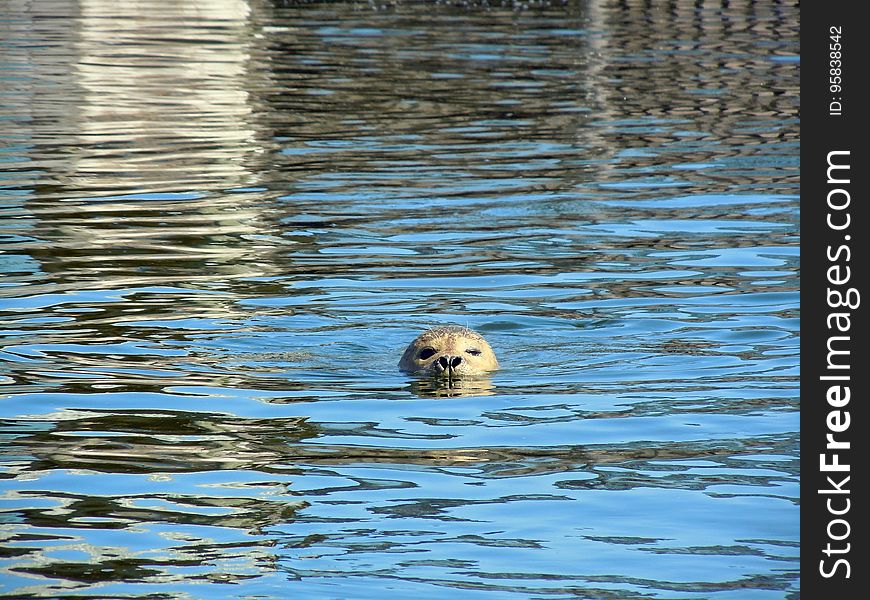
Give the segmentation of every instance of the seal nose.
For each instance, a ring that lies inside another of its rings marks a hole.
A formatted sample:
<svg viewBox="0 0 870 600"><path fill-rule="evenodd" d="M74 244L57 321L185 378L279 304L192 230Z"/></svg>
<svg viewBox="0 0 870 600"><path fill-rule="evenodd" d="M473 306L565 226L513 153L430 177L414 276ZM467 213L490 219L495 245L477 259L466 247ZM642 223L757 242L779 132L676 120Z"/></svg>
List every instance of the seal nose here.
<svg viewBox="0 0 870 600"><path fill-rule="evenodd" d="M447 369L455 370L462 361L462 357L445 355L439 358L438 362L443 369L444 370L449 370Z"/></svg>

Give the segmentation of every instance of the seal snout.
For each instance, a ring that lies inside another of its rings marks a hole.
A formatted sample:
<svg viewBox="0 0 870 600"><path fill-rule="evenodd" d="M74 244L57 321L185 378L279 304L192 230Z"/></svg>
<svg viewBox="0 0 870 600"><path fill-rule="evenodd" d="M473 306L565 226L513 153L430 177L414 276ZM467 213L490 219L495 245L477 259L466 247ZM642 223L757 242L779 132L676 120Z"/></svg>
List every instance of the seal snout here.
<svg viewBox="0 0 870 600"><path fill-rule="evenodd" d="M448 371L446 372L451 372L455 371L462 361L462 357L456 356L445 355L438 358L437 362L435 364L437 365L436 369L441 372Z"/></svg>

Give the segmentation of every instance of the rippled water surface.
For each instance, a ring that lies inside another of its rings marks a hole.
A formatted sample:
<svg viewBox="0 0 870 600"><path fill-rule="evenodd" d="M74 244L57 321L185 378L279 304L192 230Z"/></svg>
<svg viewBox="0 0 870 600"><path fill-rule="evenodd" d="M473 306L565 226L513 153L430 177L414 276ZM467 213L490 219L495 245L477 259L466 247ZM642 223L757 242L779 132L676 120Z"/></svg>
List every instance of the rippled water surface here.
<svg viewBox="0 0 870 600"><path fill-rule="evenodd" d="M0 382L0 594L13 597L148 598L696 598L748 600L798 597L798 8L786 2L371 2L10 0L0 8L0 313L3 322ZM491 376L450 387L400 374L395 365L409 340L439 322L471 326L488 337L503 367Z"/></svg>

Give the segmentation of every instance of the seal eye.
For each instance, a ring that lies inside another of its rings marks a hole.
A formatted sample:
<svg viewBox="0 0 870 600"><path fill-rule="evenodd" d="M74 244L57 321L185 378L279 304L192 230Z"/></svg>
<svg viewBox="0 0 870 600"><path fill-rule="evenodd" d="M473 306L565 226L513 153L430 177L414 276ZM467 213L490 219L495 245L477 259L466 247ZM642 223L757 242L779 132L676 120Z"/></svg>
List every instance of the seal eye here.
<svg viewBox="0 0 870 600"><path fill-rule="evenodd" d="M481 350L474 348L470 349L467 349L465 352L471 355L476 356L480 355L481 354Z"/></svg>
<svg viewBox="0 0 870 600"><path fill-rule="evenodd" d="M437 352L433 348L427 347L420 351L419 355L419 359L426 360L432 356Z"/></svg>

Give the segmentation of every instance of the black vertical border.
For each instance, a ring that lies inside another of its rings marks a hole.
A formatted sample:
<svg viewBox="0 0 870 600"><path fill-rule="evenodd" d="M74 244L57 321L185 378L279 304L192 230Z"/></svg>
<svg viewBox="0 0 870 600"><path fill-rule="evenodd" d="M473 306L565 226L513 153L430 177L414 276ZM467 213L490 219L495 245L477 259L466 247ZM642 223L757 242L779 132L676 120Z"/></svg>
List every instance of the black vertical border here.
<svg viewBox="0 0 870 600"><path fill-rule="evenodd" d="M807 598L857 599L867 597L868 559L865 519L868 448L870 433L864 404L868 401L867 372L870 366L864 347L866 342L867 280L870 228L867 212L869 168L866 136L870 136L863 113L870 108L867 90L870 58L867 21L859 14L865 3L840 0L814 1L801 5L801 254L802 260L801 295L801 587ZM836 291L846 294L852 287L862 296L856 307L831 307L837 300ZM840 465L849 464L849 471L823 471L822 459L831 464L835 454ZM836 151L850 153L830 155L832 161L851 168L832 170L830 175L840 183L829 182L829 154ZM834 406L827 399L832 385L849 386L850 398L847 404L843 388L833 394ZM828 448L828 433L839 443L849 442L850 447ZM830 87L836 83L836 68L840 68L842 90ZM836 28L840 28L840 56L836 54ZM830 355L829 344L840 351L849 350L849 354ZM833 204L846 208L831 209L828 204L829 194ZM848 313L848 317L831 317L832 313ZM835 374L843 379L821 379ZM839 368L828 367L830 358ZM849 325L848 332L837 329Z"/></svg>

